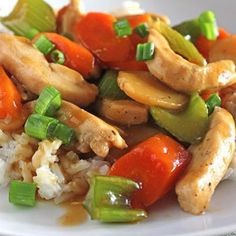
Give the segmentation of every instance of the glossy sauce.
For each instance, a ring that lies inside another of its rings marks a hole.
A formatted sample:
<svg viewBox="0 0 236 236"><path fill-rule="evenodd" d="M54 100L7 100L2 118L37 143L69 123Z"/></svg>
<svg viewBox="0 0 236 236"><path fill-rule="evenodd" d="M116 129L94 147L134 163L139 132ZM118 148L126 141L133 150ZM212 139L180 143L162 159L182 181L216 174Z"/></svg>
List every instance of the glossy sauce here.
<svg viewBox="0 0 236 236"><path fill-rule="evenodd" d="M66 210L65 214L61 216L58 220L60 225L65 226L75 226L80 225L84 223L88 220L88 215L87 211L83 208L82 203L82 201L77 202L75 201L71 202L62 203L60 206L62 207Z"/></svg>

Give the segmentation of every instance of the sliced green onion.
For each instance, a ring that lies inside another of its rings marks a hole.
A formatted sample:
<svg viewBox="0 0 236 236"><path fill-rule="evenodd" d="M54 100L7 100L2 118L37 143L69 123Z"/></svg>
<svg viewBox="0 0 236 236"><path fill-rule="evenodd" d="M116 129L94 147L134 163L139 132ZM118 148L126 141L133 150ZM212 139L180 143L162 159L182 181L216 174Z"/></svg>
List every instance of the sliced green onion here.
<svg viewBox="0 0 236 236"><path fill-rule="evenodd" d="M61 123L59 123L55 128L52 134L53 137L58 139L62 141L63 143L63 144L67 145L71 143L71 142L74 138L75 137L75 133L73 129Z"/></svg>
<svg viewBox="0 0 236 236"><path fill-rule="evenodd" d="M28 183L20 181L11 181L10 185L9 196L9 202L17 205L30 206L32 207L35 206L36 200L36 184L34 183Z"/></svg>
<svg viewBox="0 0 236 236"><path fill-rule="evenodd" d="M44 35L40 35L40 37L34 42L34 46L41 52L45 55L48 55L51 51L51 50L55 48L55 45Z"/></svg>
<svg viewBox="0 0 236 236"><path fill-rule="evenodd" d="M187 21L180 23L180 24L173 27L173 29L177 31L181 34L186 38L186 37L190 37L189 39L193 44L198 39L201 34L200 25L199 26L199 21L198 19L194 19L192 20Z"/></svg>
<svg viewBox="0 0 236 236"><path fill-rule="evenodd" d="M26 37L30 39L33 39L39 32L39 31L35 29L31 29L28 33L27 31Z"/></svg>
<svg viewBox="0 0 236 236"><path fill-rule="evenodd" d="M18 0L18 1L13 10L9 15L0 19L1 23L17 35L23 36L27 37L32 29L34 29L40 32L54 32L56 29L56 18L53 10L45 1L41 0Z"/></svg>
<svg viewBox="0 0 236 236"><path fill-rule="evenodd" d="M34 108L34 112L41 115L52 116L54 116L56 112L57 111L58 111L61 106L61 95L59 91L55 88L51 86L46 88L41 92L41 93L36 103Z"/></svg>
<svg viewBox="0 0 236 236"><path fill-rule="evenodd" d="M152 60L154 57L155 48L154 43L150 42L147 43L141 44L139 44L137 45L136 58L137 61L143 61Z"/></svg>
<svg viewBox="0 0 236 236"><path fill-rule="evenodd" d="M140 37L145 38L149 33L148 29L148 25L145 23L141 23L143 24L138 25L134 30Z"/></svg>
<svg viewBox="0 0 236 236"><path fill-rule="evenodd" d="M172 50L179 54L191 62L201 66L203 66L206 64L206 60L204 58L199 52L195 46L191 42L187 40L179 33L166 24L160 21L158 21L153 25L167 40Z"/></svg>
<svg viewBox="0 0 236 236"><path fill-rule="evenodd" d="M54 63L63 65L65 62L65 57L63 53L64 52L60 52L62 51L55 49L57 50L52 51L51 56L51 58Z"/></svg>
<svg viewBox="0 0 236 236"><path fill-rule="evenodd" d="M126 94L120 89L117 82L118 72L114 70L108 70L103 76L98 86L99 88L99 92L100 96L104 98L119 99L123 99L127 98Z"/></svg>
<svg viewBox="0 0 236 236"><path fill-rule="evenodd" d="M46 138L52 137L52 135L56 127L59 122L58 120L53 118L44 116L39 114L33 114L29 116L25 124L24 130L25 128L25 133L30 136L41 140L48 139Z"/></svg>
<svg viewBox="0 0 236 236"><path fill-rule="evenodd" d="M121 19L114 23L114 29L116 33L117 36L120 37L124 37L132 34L132 29L127 19Z"/></svg>
<svg viewBox="0 0 236 236"><path fill-rule="evenodd" d="M213 40L217 39L218 35L219 35L218 28L215 15L214 12L210 11L206 11L202 13L201 14L199 17L199 21L201 32L208 40Z"/></svg>
<svg viewBox="0 0 236 236"><path fill-rule="evenodd" d="M93 220L99 220L105 222L136 222L142 220L147 217L147 213L141 209L133 209L131 206L131 197L134 191L136 191L140 188L138 184L132 180L121 177L109 176L95 176L91 178L89 191L86 196L85 200L83 204Z"/></svg>
<svg viewBox="0 0 236 236"><path fill-rule="evenodd" d="M206 102L206 103L208 110L209 115L213 112L216 106L220 107L221 105L221 100L220 96L216 93L214 94L213 94L210 96Z"/></svg>

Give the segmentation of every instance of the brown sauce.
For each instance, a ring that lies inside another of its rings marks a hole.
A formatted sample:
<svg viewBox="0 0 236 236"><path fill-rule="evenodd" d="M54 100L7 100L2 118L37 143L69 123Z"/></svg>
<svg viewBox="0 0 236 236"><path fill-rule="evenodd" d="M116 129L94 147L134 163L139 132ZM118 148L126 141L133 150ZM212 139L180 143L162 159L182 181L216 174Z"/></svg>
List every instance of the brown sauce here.
<svg viewBox="0 0 236 236"><path fill-rule="evenodd" d="M60 206L64 208L66 210L65 214L61 216L58 220L60 225L65 226L76 226L80 225L84 223L88 220L88 214L87 212L82 205L82 201L74 201L70 202L62 203Z"/></svg>

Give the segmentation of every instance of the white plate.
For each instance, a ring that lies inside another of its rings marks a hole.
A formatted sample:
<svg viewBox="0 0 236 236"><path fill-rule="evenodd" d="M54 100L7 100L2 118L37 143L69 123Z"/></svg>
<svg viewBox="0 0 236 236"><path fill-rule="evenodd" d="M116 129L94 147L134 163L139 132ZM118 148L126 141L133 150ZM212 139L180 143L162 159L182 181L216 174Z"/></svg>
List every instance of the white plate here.
<svg viewBox="0 0 236 236"><path fill-rule="evenodd" d="M0 234L5 235L19 235L26 236L30 235L57 236L67 236L65 235L76 236L80 235L87 236L106 236L134 235L138 236L177 235L199 236L208 235L219 235L230 232L236 231L236 206L235 202L236 196L236 183L232 182L224 182L219 187L214 195L209 211L205 215L197 216L192 216L181 211L173 195L158 203L150 210L148 219L138 224L125 225L119 224L102 224L98 222L89 221L82 225L74 227L62 227L57 222L58 218L63 214L64 210L49 203L39 202L36 208L28 208L16 207L8 203L7 194L7 190L0 191ZM235 0L229 0L225 1L219 0L204 0L199 1L193 0L173 0L169 1L163 0L142 0L141 3L146 10L154 12L164 13L170 16L172 22L179 22L184 19L188 19L197 16L202 10L211 9L215 11L218 17L220 25L225 27L233 32L235 23L234 12L236 5ZM109 10L119 6L122 1L114 0L107 1L103 0L96 1L92 0L86 0L86 7L90 10ZM6 1L0 0L0 15L5 14L15 2L14 0ZM63 0L48 0L49 2L54 3L57 8L67 2Z"/></svg>

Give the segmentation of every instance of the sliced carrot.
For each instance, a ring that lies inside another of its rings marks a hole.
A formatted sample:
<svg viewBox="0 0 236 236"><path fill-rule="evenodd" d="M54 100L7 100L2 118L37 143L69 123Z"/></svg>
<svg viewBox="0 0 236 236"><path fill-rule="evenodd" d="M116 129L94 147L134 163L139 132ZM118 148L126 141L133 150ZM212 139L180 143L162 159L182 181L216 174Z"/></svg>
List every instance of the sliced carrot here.
<svg viewBox="0 0 236 236"><path fill-rule="evenodd" d="M108 14L102 13L89 13L83 17L75 24L74 29L74 35L78 38L80 42L97 56L101 61L105 62L110 61L108 62L117 61L124 61L128 59L130 54L130 51L134 49L131 41L129 37L118 37L115 32L113 25L116 20L113 16Z"/></svg>
<svg viewBox="0 0 236 236"><path fill-rule="evenodd" d="M133 149L115 162L111 168L109 175L114 176L121 176L132 179L140 184L142 189L134 194L132 204L136 207L148 207L161 198L169 191L171 190L188 163L190 159L190 154L181 145L171 138L163 134L157 134L156 136L152 137L138 145Z"/></svg>
<svg viewBox="0 0 236 236"><path fill-rule="evenodd" d="M43 33L50 41L56 45L56 48L63 52L63 53L65 57L65 61L64 65L81 73L84 77L88 77L92 74L95 67L95 58L92 53L85 48L67 38L56 33ZM33 39L34 42L37 38L38 38L40 34Z"/></svg>
<svg viewBox="0 0 236 236"><path fill-rule="evenodd" d="M203 91L200 95L204 100L205 101L207 101L212 94L219 93L219 90L217 89L213 89L211 90L207 90Z"/></svg>

